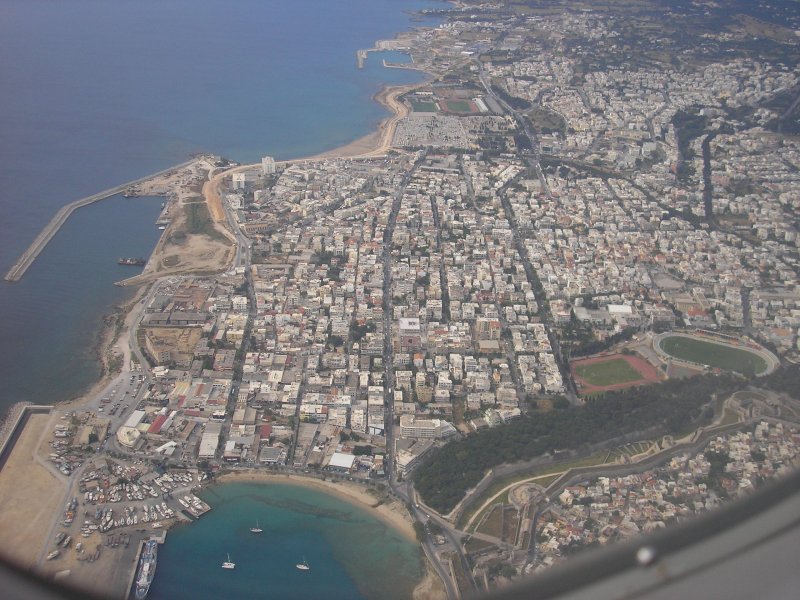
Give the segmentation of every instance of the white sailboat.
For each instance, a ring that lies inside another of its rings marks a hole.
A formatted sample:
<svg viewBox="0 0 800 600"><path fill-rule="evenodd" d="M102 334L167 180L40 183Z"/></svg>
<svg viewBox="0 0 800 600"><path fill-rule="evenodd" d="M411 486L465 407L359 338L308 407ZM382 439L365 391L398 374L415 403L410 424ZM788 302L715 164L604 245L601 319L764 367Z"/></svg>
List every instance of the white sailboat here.
<svg viewBox="0 0 800 600"><path fill-rule="evenodd" d="M258 519L256 525L256 526L250 528L250 532L255 533L262 533L263 531L262 527L261 529L258 521Z"/></svg>
<svg viewBox="0 0 800 600"><path fill-rule="evenodd" d="M302 563L300 563L296 564L296 568L299 570L307 571L311 569L310 568L304 556Z"/></svg>
<svg viewBox="0 0 800 600"><path fill-rule="evenodd" d="M223 562L222 564L222 568L225 569L234 569L235 567L235 563L231 561L230 556L228 553L227 557L227 561Z"/></svg>

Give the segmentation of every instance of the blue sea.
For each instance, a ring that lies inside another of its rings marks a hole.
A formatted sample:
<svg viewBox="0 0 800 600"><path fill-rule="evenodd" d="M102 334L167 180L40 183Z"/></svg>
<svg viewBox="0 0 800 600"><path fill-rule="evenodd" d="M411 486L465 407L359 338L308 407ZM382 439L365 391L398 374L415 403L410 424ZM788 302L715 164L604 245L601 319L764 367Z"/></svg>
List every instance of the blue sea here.
<svg viewBox="0 0 800 600"><path fill-rule="evenodd" d="M213 509L194 523L169 530L166 544L159 548L158 568L148 598L155 600L189 600L225 598L275 600L305 600L309 598L352 600L407 600L423 574L418 546L402 537L367 511L319 491L288 484L228 483L211 488L200 495ZM236 566L234 570L223 570L220 565L229 556ZM309 571L298 570L295 565L304 561L311 567ZM260 535L248 531L257 524L264 530Z"/></svg>
<svg viewBox="0 0 800 600"><path fill-rule="evenodd" d="M283 158L306 156L337 147L371 132L387 112L371 99L381 86L421 80L417 71L382 68L381 54L371 54L363 70L356 68L356 50L422 23L412 21L410 11L439 4L405 0L0 0L0 271L4 274L60 207L76 199L182 162L195 152L213 152L241 162L257 161L263 154ZM14 401L49 403L77 396L100 376L93 350L102 316L132 293L112 285L135 271L115 264L119 256L148 256L158 236L154 223L160 203L152 200L116 198L78 210L18 284L0 283L0 417Z"/></svg>
<svg viewBox="0 0 800 600"><path fill-rule="evenodd" d="M439 4L405 0L0 0L0 271L4 274L61 206L79 198L182 162L195 152L212 152L245 163L269 154L279 159L306 156L335 148L369 133L387 113L371 99L381 86L421 80L419 72L382 68L381 58L399 63L401 56L371 54L363 70L356 68L356 50L422 23L412 21L410 11ZM325 495L290 486L236 486L218 487L206 497L216 508L196 524L173 531L161 552L153 593L154 598L407 598L421 570L419 551L367 513ZM0 282L0 417L14 402L52 403L79 395L100 376L94 349L103 317L133 293L112 284L135 273L137 268L116 265L118 256L148 256L160 235L155 225L162 199L115 197L76 211L18 284ZM266 531L258 540L249 537L247 529L257 517ZM228 551L238 564L234 573L218 569ZM313 569L304 575L293 567L305 555Z"/></svg>

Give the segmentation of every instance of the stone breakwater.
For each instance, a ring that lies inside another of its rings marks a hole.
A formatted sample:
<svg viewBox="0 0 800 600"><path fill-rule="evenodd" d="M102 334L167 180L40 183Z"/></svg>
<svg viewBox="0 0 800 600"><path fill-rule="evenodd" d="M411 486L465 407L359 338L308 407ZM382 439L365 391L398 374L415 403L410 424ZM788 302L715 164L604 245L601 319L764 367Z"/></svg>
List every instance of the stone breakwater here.
<svg viewBox="0 0 800 600"><path fill-rule="evenodd" d="M14 430L21 415L26 406L30 406L33 403L27 402L18 402L11 406L5 416L0 423L0 448L2 448Z"/></svg>
<svg viewBox="0 0 800 600"><path fill-rule="evenodd" d="M113 196L148 180L185 167L193 163L194 159L153 174L114 187L90 196L75 201L61 208L46 226L42 230L7 273L3 279L10 282L17 282L21 280L27 270L75 210Z"/></svg>

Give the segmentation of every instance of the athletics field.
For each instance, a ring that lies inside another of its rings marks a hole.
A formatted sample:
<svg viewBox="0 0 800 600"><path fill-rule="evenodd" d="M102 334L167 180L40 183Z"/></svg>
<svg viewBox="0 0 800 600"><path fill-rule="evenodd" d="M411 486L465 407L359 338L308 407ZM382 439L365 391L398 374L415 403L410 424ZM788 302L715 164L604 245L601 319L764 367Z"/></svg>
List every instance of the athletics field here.
<svg viewBox="0 0 800 600"><path fill-rule="evenodd" d="M620 354L607 355L575 360L571 362L573 375L582 395L589 395L609 390L622 389L627 387L657 383L663 379L655 368L645 360L637 356Z"/></svg>
<svg viewBox="0 0 800 600"><path fill-rule="evenodd" d="M663 334L654 339L654 348L660 353L672 358L696 364L729 371L733 371L746 375L760 375L768 373L777 368L777 358L767 351L758 347L722 340L712 339L686 334Z"/></svg>

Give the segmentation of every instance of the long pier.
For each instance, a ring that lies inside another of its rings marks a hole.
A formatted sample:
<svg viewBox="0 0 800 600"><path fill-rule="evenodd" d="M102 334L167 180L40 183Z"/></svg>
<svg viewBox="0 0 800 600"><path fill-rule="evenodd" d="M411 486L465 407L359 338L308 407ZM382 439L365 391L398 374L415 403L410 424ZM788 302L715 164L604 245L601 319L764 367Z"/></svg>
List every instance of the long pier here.
<svg viewBox="0 0 800 600"><path fill-rule="evenodd" d="M197 160L195 158L185 162L158 172L114 187L98 193L75 201L62 207L23 253L3 278L10 282L19 282L27 270L75 210L118 194L128 188L139 184L148 180L188 166Z"/></svg>

